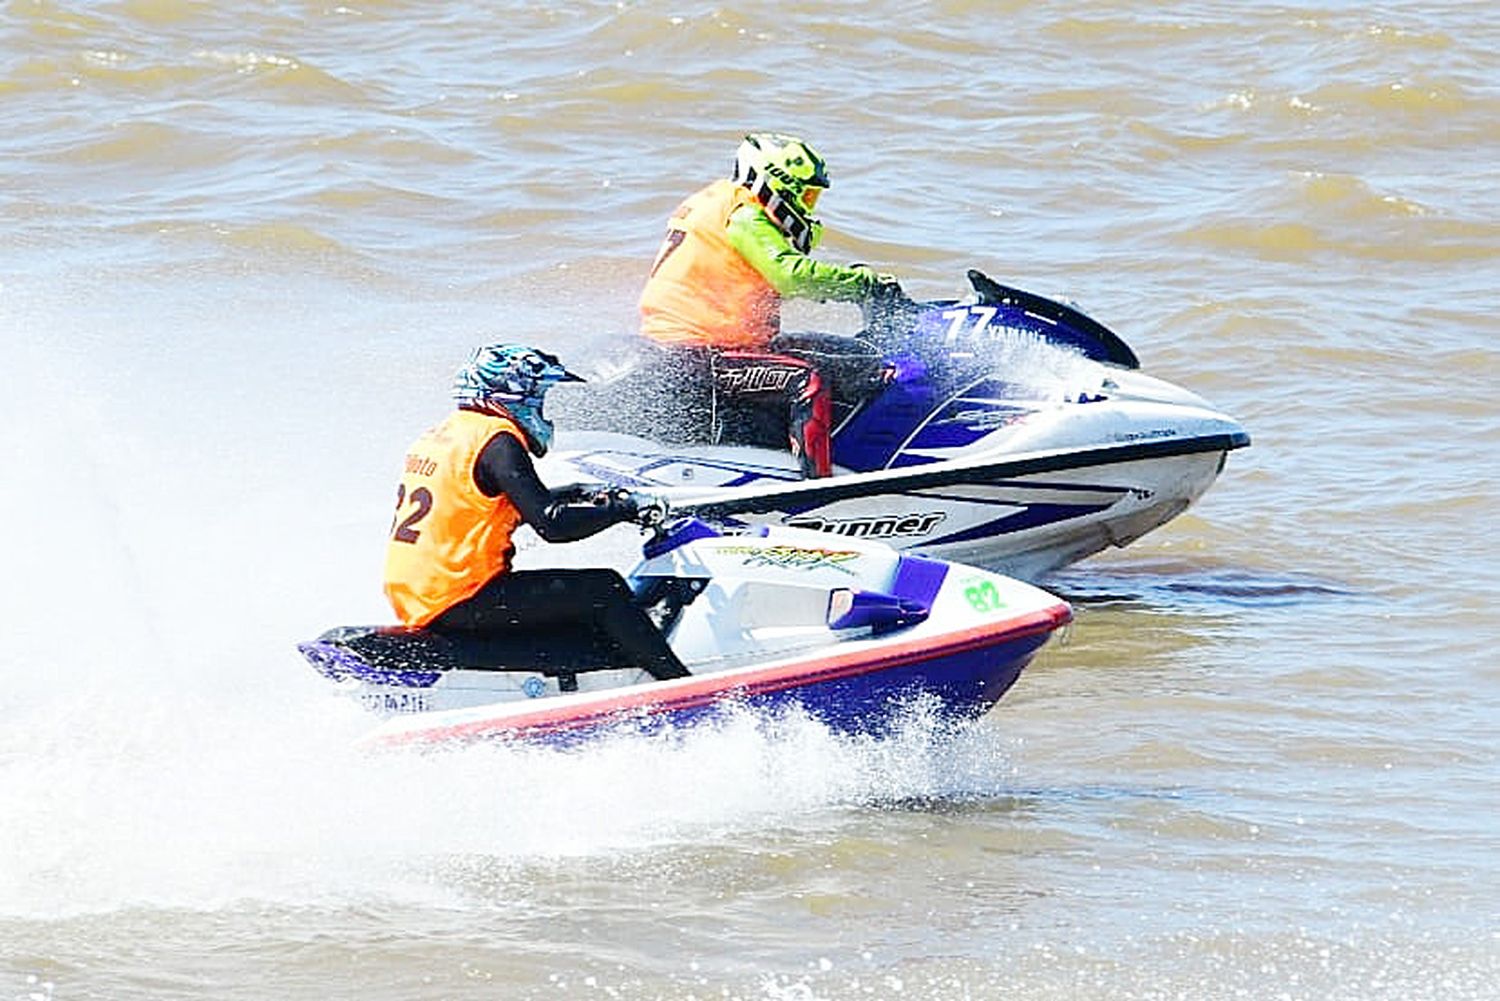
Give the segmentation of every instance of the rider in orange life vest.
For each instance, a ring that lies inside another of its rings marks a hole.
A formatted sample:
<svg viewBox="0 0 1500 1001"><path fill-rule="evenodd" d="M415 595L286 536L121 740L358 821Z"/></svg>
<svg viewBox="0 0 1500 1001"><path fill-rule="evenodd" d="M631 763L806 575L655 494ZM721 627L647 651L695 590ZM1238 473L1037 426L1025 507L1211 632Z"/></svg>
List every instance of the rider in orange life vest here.
<svg viewBox="0 0 1500 1001"><path fill-rule="evenodd" d="M546 542L575 541L627 520L653 525L664 515L661 506L622 491L585 494L572 487L551 491L540 481L531 457L546 454L554 427L543 415L544 396L555 383L582 381L551 355L522 345L495 345L478 348L454 379L453 394L457 409L418 438L406 452L386 554L383 587L400 620L407 626L464 633L502 633L508 629L584 626L601 628L612 642L657 677L679 677L686 673L616 571L610 570L512 571L513 532L520 523L530 524Z"/></svg>
<svg viewBox="0 0 1500 1001"><path fill-rule="evenodd" d="M814 260L810 254L820 240L823 225L811 214L829 181L825 162L802 139L774 133L747 134L738 149L732 178L714 182L685 200L668 222L668 231L640 298L641 334L676 355L673 361L698 379L712 378L718 397L755 402L769 392L788 404L788 437L806 477L825 476L831 472L831 406L829 378L808 360L775 351L771 343L780 331L780 303L784 296L846 301L902 297L897 282L862 265L842 266Z"/></svg>

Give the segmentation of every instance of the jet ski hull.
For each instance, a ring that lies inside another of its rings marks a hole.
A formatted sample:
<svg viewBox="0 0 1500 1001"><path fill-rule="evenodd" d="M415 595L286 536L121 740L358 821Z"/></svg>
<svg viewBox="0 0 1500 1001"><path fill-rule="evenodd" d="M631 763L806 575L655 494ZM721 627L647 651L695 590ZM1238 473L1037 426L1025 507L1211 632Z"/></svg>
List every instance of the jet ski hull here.
<svg viewBox="0 0 1500 1001"><path fill-rule="evenodd" d="M995 706L1050 635L1072 618L1068 603L1030 585L977 568L898 552L882 543L783 527L726 532L688 518L670 536L652 542L629 579L641 607L649 612L690 676L659 681L583 628L517 637L471 637L389 627L336 628L300 648L315 668L365 705L391 718L369 738L378 746L423 745L501 738L569 739L619 727L646 729L687 724L732 706L767 711L795 705L841 730L881 731L915 698L950 719L972 719Z"/></svg>
<svg viewBox="0 0 1500 1001"><path fill-rule="evenodd" d="M707 717L733 709L768 713L795 706L838 730L883 733L904 709L922 702L947 720L968 720L983 715L1003 697L1052 632L1064 624L1068 617L1062 606L1012 622L1000 630L982 630L952 635L936 646L926 639L889 647L878 652L854 651L727 670L677 680L645 682L616 689L484 704L466 708L405 713L393 717L370 737L372 745L390 747L461 743L494 739L569 739L622 730L637 732L699 724ZM428 703L417 692L386 692L383 704L416 708Z"/></svg>
<svg viewBox="0 0 1500 1001"><path fill-rule="evenodd" d="M700 446L663 453L649 441L612 435L598 447L573 448L554 456L544 468L554 482L601 481L656 493L677 509L754 525L778 525L815 530L846 538L870 539L942 559L955 560L1029 580L1114 546L1124 546L1181 514L1211 487L1223 468L1228 452L1249 442L1238 426L1212 426L1180 436L1026 452L970 455L913 467L841 474L827 480L803 481L769 450L730 446Z"/></svg>
<svg viewBox="0 0 1500 1001"><path fill-rule="evenodd" d="M785 446L785 414L773 406L720 401L714 385L684 392L694 405L663 401L660 384L670 384L673 359L645 353L591 381L595 402L567 424L592 431L566 436L540 468L550 483L607 483L660 494L679 511L755 524L801 526L848 537L879 538L896 547L967 562L1030 579L1108 548L1128 544L1182 513L1212 486L1230 452L1251 443L1245 428L1192 392L1138 371L1139 360L1122 340L1072 306L997 283L970 271L971 300L908 303L883 313L867 306L866 329L856 338L784 333L771 347L780 353L802 356L828 370L833 402L833 477L805 482ZM648 431L645 437L611 433L631 413ZM884 381L872 381L866 369L871 358L884 364ZM844 377L840 358L854 358L857 376Z"/></svg>

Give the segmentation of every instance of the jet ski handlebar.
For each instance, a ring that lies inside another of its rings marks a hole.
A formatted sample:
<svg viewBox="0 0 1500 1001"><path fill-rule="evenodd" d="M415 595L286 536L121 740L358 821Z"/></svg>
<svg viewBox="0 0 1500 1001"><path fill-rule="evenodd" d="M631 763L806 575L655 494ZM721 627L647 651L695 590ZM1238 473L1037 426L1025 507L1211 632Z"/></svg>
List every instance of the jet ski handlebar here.
<svg viewBox="0 0 1500 1001"><path fill-rule="evenodd" d="M635 523L645 530L656 533L670 516L670 507L667 501L661 497L641 492L631 492L636 508Z"/></svg>
<svg viewBox="0 0 1500 1001"><path fill-rule="evenodd" d="M622 520L628 520L648 531L655 531L670 517L670 507L666 500L654 494L622 487L601 487L585 483L578 483L559 488L552 494L556 500L564 504L614 508L623 516Z"/></svg>

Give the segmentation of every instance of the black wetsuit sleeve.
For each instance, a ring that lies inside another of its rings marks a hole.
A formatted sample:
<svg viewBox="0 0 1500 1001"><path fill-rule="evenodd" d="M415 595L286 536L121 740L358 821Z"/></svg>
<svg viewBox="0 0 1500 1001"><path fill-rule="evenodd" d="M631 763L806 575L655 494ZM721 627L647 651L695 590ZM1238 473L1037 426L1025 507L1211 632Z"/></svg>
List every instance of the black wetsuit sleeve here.
<svg viewBox="0 0 1500 1001"><path fill-rule="evenodd" d="M550 491L541 481L525 448L512 435L501 433L491 438L480 452L473 474L475 483L486 496L505 494L516 507L524 520L547 542L569 542L587 537L634 516L632 506L616 502L600 503L580 499L569 489Z"/></svg>

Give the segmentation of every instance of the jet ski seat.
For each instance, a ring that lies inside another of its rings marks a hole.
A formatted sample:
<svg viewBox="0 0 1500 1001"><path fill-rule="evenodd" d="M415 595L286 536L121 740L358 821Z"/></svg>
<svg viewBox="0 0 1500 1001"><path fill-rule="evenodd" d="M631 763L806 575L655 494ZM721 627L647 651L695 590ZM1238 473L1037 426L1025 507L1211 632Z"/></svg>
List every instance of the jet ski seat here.
<svg viewBox="0 0 1500 1001"><path fill-rule="evenodd" d="M687 676L687 670L672 671L670 665L678 662L663 638L654 657L642 657L639 652L625 651L600 628L588 623L542 625L523 629L476 632L443 631L395 626L340 627L325 632L316 642L347 651L356 660L374 670L395 672L464 670L537 673L558 679L562 691L577 690L577 675L588 672L644 668L658 678Z"/></svg>

